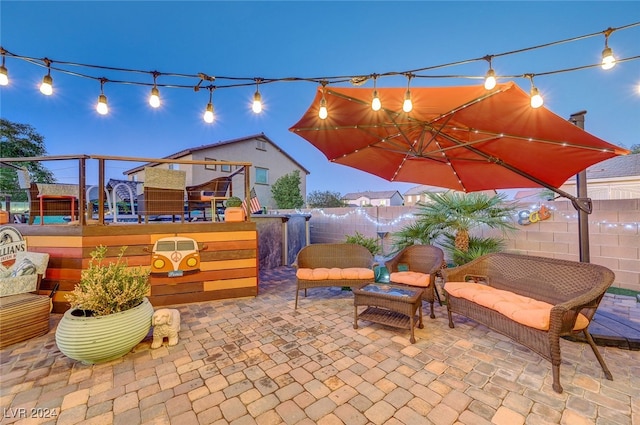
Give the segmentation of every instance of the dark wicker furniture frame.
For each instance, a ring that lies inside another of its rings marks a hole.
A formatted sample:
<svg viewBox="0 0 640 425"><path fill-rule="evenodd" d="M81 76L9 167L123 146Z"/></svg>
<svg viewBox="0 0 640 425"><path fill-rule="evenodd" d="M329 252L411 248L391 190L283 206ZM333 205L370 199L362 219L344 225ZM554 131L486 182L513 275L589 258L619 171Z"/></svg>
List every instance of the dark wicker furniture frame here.
<svg viewBox="0 0 640 425"><path fill-rule="evenodd" d="M611 373L596 346L587 328L582 331L573 331L578 313L581 313L591 321L602 298L614 280L615 274L605 267L593 264L541 257L501 253L492 253L459 267L441 270L446 282L457 282L466 281L468 277L480 277L490 286L549 303L553 305L550 315L550 327L548 331L541 330L522 325L491 309L479 305L465 299L452 296L446 293L450 328L454 327L451 312L461 314L498 332L529 348L552 363L553 390L561 394L563 389L560 383L560 366L561 362L560 337L582 332L596 357L607 379L613 380Z"/></svg>
<svg viewBox="0 0 640 425"><path fill-rule="evenodd" d="M326 244L314 244L303 247L299 252L293 266L297 268L367 268L372 269L376 264L372 254L367 249L360 245L344 243L328 243ZM343 287L358 288L372 282L372 279L312 280L307 280L296 278L297 283L295 303L295 308L297 310L299 291L303 289L306 298L308 288L329 287Z"/></svg>
<svg viewBox="0 0 640 425"><path fill-rule="evenodd" d="M399 252L391 259L386 262L385 265L390 274L394 272L398 272L398 264L406 264L410 271L418 272L430 275L430 283L428 287L424 288L423 295L423 300L427 301L430 305L430 317L435 319L434 308L434 303L437 294L439 298L435 282L436 274L442 267L444 256L442 249L431 245L412 245ZM391 283L398 284L396 282Z"/></svg>
<svg viewBox="0 0 640 425"><path fill-rule="evenodd" d="M403 285L381 284L372 283L360 288L353 288L354 298L354 329L358 329L358 319L369 321L398 328L406 329L410 329L411 334L410 341L412 344L416 342L414 331L416 324L416 311L418 314L417 326L421 329L424 327L422 317L422 310L421 306L424 289L419 287L414 287ZM400 296L393 293L393 289L398 289L403 291L413 293L409 296ZM358 314L358 306L368 306L365 310ZM367 290L372 286L377 290L373 291ZM384 289L388 290L386 293Z"/></svg>

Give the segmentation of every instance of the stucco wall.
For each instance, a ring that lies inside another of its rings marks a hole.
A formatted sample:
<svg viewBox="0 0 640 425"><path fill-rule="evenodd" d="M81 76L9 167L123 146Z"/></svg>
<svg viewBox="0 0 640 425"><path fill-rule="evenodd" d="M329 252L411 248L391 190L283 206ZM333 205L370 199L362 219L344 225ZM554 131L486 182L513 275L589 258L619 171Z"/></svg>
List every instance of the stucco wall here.
<svg viewBox="0 0 640 425"><path fill-rule="evenodd" d="M593 213L589 216L590 252L591 262L603 265L613 270L617 276L613 286L640 291L640 199L629 199L627 200L593 200ZM353 235L357 231L368 237L379 237L377 232L389 232L383 239L384 254L388 254L393 246L392 234L413 221L414 207L371 207L367 208L340 208L304 210L312 215L310 222L311 243L336 242L344 242L347 235ZM517 230L507 236L507 250L511 252L579 261L578 232L578 222L577 213L573 208L569 201L544 202L551 212L551 218L536 223L523 226L516 224ZM528 203L519 205L518 211L534 211L541 205ZM493 231L484 229L479 232L488 234Z"/></svg>

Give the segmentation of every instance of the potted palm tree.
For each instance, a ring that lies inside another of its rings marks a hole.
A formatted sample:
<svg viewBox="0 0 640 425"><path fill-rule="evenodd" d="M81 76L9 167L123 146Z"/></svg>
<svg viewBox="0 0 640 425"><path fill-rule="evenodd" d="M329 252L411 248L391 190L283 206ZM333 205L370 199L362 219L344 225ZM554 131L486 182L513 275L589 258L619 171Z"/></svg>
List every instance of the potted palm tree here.
<svg viewBox="0 0 640 425"><path fill-rule="evenodd" d="M245 212L242 206L242 201L239 197L231 196L225 202L225 210L224 214L225 222L237 222L244 221L245 217Z"/></svg>
<svg viewBox="0 0 640 425"><path fill-rule="evenodd" d="M442 246L448 253L454 264L459 265L479 256L491 252L499 251L503 248L502 239L493 237L475 237L470 235L470 231L480 226L485 226L506 231L516 229L512 224L515 208L512 204L505 202L505 195L496 195L490 196L484 193L476 192L465 194L449 191L441 193L426 193L427 201L419 203L416 221L412 228L407 228L405 232L399 232L396 236L400 238L398 244L411 244L407 240L407 235L411 236L412 241L417 239L416 231L423 234L427 240L436 240L443 235L444 239Z"/></svg>
<svg viewBox="0 0 640 425"><path fill-rule="evenodd" d="M116 261L106 260L107 247L99 246L92 253L88 269L82 271L81 279L72 292L65 297L72 307L65 312L56 330L56 342L61 352L70 358L89 364L106 362L123 356L144 339L150 331L151 320L154 310L147 297L150 290L149 271L139 267L129 268L123 257L126 247L122 247Z"/></svg>

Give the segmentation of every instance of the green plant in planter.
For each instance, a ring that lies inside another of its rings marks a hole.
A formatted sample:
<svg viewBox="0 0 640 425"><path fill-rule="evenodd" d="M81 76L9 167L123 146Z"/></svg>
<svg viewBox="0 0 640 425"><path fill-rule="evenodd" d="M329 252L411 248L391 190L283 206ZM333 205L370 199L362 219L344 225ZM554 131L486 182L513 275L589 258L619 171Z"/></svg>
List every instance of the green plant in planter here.
<svg viewBox="0 0 640 425"><path fill-rule="evenodd" d="M106 262L105 258L107 251L107 246L99 246L91 254L91 258L88 269L82 271L80 281L71 293L66 296L67 301L71 304L71 308L87 311L94 316L103 316L128 310L142 303L150 289L149 276L149 271L140 267L130 268L123 257L127 247L122 247L120 253L115 262Z"/></svg>
<svg viewBox="0 0 640 425"><path fill-rule="evenodd" d="M146 337L151 327L151 320L154 310L147 297L150 289L149 272L141 267L128 267L123 257L126 247L122 248L116 261L105 261L107 247L99 246L92 253L88 269L82 271L81 280L66 298L71 305L70 309L65 312L56 329L56 344L61 352L69 358L88 364L100 363L116 359L125 355Z"/></svg>
<svg viewBox="0 0 640 425"><path fill-rule="evenodd" d="M239 207L242 205L242 201L239 197L233 196L232 196L226 200L225 203L226 207Z"/></svg>

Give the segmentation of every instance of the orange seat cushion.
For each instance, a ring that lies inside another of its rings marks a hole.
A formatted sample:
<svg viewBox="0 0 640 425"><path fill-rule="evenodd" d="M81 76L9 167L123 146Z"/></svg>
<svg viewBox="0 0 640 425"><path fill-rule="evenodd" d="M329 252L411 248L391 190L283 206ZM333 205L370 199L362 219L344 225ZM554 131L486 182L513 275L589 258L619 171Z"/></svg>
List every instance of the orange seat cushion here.
<svg viewBox="0 0 640 425"><path fill-rule="evenodd" d="M399 272L394 272L390 274L390 282L394 283L398 283L412 286L423 287L428 287L430 284L430 275L424 273L408 271L401 271Z"/></svg>
<svg viewBox="0 0 640 425"><path fill-rule="evenodd" d="M304 280L357 280L374 279L374 272L372 269L364 268L343 268L345 269L337 268L301 268L296 271L296 278Z"/></svg>
<svg viewBox="0 0 640 425"><path fill-rule="evenodd" d="M530 327L542 330L549 330L550 318L550 313L553 306L551 304L513 293L508 291L496 289L487 285L468 282L447 282L444 286L445 291L452 296L459 298L463 298L496 311L516 322ZM583 315L579 313L573 330L581 330L585 328L589 325L588 319Z"/></svg>

